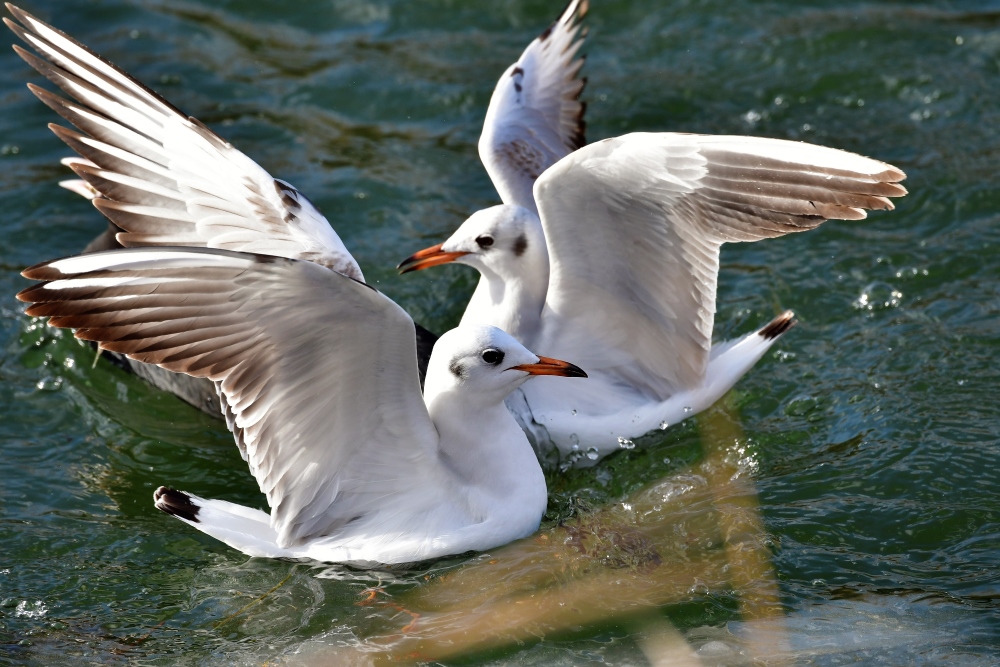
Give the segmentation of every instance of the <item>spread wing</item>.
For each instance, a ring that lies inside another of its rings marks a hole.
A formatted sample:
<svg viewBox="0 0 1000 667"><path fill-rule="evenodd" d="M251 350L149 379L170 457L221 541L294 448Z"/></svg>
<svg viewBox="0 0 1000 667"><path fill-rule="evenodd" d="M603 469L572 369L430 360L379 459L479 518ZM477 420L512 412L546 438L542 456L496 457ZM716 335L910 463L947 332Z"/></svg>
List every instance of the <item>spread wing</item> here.
<svg viewBox="0 0 1000 667"><path fill-rule="evenodd" d="M77 329L76 336L138 360L218 382L232 432L272 510L271 521L284 547L326 534L385 505L386 499L431 479L438 437L424 405L418 381L413 321L399 306L372 288L310 262L206 249L141 248L98 253L44 263L24 271L26 278L45 281L21 292L17 298L31 303L29 314L51 317L50 325Z"/></svg>
<svg viewBox="0 0 1000 667"><path fill-rule="evenodd" d="M588 146L566 157L540 178L534 188L552 264L544 319L544 353L573 359L589 370L605 369L660 400L699 383L704 376L711 346L720 246L726 242L753 241L811 229L830 219L864 219L867 209L893 209L890 197L905 195L904 172L890 165L847 152L802 143L772 139L663 133L627 135Z"/></svg>
<svg viewBox="0 0 1000 667"><path fill-rule="evenodd" d="M579 22L588 10L588 0L572 0L559 18L529 45L518 60L501 76L491 99L479 144L480 156L504 203L518 205L536 211L532 190L535 181L544 171L563 157L585 144L584 103L578 100L587 80L577 77L585 60L576 57L586 31L580 32Z"/></svg>
<svg viewBox="0 0 1000 667"><path fill-rule="evenodd" d="M188 117L145 86L61 32L8 4L8 9L21 25L4 18L6 25L43 57L38 57L15 45L16 53L75 100L71 101L29 84L39 98L81 131L51 125L51 129L86 160L70 162L69 166L100 195L92 201L122 232L117 237L124 246L163 245L220 248L309 260L363 281L361 270L332 227L308 199L289 184L277 179L198 121ZM87 196L88 189L70 181L70 188Z"/></svg>

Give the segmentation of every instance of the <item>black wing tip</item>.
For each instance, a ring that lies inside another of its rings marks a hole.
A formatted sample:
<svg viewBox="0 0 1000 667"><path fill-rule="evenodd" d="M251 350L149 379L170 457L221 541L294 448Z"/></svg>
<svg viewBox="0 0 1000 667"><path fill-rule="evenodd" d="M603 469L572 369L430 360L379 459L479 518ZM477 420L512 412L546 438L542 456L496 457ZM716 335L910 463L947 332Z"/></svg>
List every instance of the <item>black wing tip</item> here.
<svg viewBox="0 0 1000 667"><path fill-rule="evenodd" d="M194 503L187 493L163 486L154 491L154 504L156 508L170 515L195 523L199 522L198 515L200 507Z"/></svg>
<svg viewBox="0 0 1000 667"><path fill-rule="evenodd" d="M781 314L760 330L758 332L759 335L768 340L773 340L781 336L794 327L797 322L795 319L793 311L788 310Z"/></svg>

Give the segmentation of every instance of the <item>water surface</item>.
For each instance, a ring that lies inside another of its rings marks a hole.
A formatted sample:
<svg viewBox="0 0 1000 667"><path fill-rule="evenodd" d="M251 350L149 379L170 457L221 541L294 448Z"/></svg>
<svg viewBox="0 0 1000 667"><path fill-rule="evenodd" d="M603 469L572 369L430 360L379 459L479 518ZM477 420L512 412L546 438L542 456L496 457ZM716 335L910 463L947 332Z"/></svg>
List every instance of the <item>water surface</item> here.
<svg viewBox="0 0 1000 667"><path fill-rule="evenodd" d="M1000 2L593 0L586 62L589 140L640 130L748 134L806 140L865 153L904 168L910 193L894 211L859 223L833 222L807 234L724 248L715 339L742 335L787 307L801 322L706 418L674 427L592 469L551 474L548 528L580 508L611 508L659 479L702 464L709 446L738 452L742 470L754 483L792 650L799 664L995 664L1000 654L1000 369L1000 198L993 183L1000 164ZM93 358L92 350L26 316L12 295L27 284L17 275L25 265L79 251L102 227L98 212L54 184L67 175L57 161L69 152L44 126L57 118L23 87L40 78L5 48L0 55L0 575L0 664L255 665L369 643L409 621L393 603L467 560L460 558L391 576L247 558L153 509L150 494L161 483L240 503L264 503L220 423ZM131 1L67 2L36 0L24 7L78 37L220 132L275 175L296 184L324 211L373 283L438 332L456 324L475 281L471 271L457 266L398 278L392 267L413 250L441 241L473 210L497 202L475 145L495 79L562 6L536 0ZM630 619L616 617L453 659L454 664L645 664L642 635ZM736 594L723 589L659 607L658 615L681 630L709 664L739 664L727 648L745 627ZM720 445L706 422L733 421L737 436ZM357 604L380 579L386 586L377 606Z"/></svg>

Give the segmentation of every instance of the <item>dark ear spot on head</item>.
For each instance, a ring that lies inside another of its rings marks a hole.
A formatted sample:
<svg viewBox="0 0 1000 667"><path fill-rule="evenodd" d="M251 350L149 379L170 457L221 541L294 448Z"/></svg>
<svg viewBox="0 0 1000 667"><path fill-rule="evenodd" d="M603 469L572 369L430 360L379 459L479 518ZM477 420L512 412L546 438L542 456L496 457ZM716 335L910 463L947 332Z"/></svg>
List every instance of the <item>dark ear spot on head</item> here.
<svg viewBox="0 0 1000 667"><path fill-rule="evenodd" d="M519 257L524 254L528 246L528 242L526 237L523 233L517 237L513 246L513 251L515 256Z"/></svg>
<svg viewBox="0 0 1000 667"><path fill-rule="evenodd" d="M465 369L459 362L455 361L449 367L450 372L459 379L465 379Z"/></svg>

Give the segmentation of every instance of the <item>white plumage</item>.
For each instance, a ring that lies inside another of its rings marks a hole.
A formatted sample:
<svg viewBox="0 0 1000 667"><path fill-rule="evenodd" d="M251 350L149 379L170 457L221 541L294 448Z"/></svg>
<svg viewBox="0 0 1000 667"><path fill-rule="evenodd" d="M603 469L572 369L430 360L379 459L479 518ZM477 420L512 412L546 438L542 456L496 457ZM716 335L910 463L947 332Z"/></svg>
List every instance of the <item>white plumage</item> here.
<svg viewBox="0 0 1000 667"><path fill-rule="evenodd" d="M162 487L155 495L156 506L249 555L358 563L402 563L497 546L535 532L546 506L546 484L533 450L503 403L506 396L534 374L586 377L574 365L534 355L510 336L493 327L463 326L442 336L432 353L423 397L419 386L413 321L400 307L371 287L311 262L216 250L143 248L89 254L27 268L25 277L45 281L21 292L17 298L31 303L29 314L50 317L50 325L74 328L77 336L141 361L215 381L236 441L271 509L271 514Z"/></svg>

